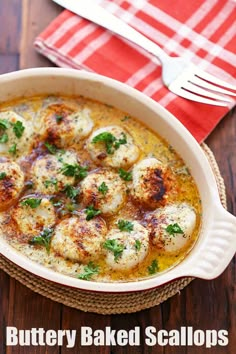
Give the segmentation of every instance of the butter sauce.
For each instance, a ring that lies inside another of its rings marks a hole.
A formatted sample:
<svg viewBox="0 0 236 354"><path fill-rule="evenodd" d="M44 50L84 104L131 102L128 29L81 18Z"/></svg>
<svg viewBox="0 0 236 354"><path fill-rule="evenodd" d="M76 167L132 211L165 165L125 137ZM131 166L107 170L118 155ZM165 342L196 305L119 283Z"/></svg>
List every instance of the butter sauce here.
<svg viewBox="0 0 236 354"><path fill-rule="evenodd" d="M38 96L25 99L24 98L5 103L0 106L0 112L11 110L17 113L32 123L32 144L30 154L11 157L18 162L25 174L25 187L20 197L27 195L34 192L30 185L31 180L30 169L36 158L46 154L43 144L47 139L43 132L42 117L45 108L51 104L62 103L79 110L85 107L91 111L91 117L94 123L93 131L99 128L114 125L125 128L131 135L141 152L138 162L146 157L154 157L167 166L170 178L170 189L163 201L164 205L175 203L186 202L193 208L196 214L196 223L193 233L185 246L178 252L169 254L150 243L150 250L144 261L134 268L128 271L114 271L107 266L103 255L95 262L99 269L99 274L93 276L90 280L107 282L114 281L118 282L135 281L150 276L148 269L155 259L158 263L158 272L164 271L176 265L186 257L197 240L201 222L201 202L196 185L187 166L169 143L162 139L158 134L138 120L112 106L81 97L51 96ZM84 265L64 259L51 251L49 255L44 247L30 245L24 238L20 236L13 222L5 222L10 219L11 208L0 213L1 234L11 246L32 260L56 271L75 277L84 270ZM115 216L103 217L109 229L115 219L130 219L144 221L145 215L152 211L139 205L133 201L130 195L131 182L127 182L127 202ZM88 166L88 172L97 169L98 165L94 163L85 147L86 138L78 143L73 144L68 148L78 153L81 164ZM57 216L56 225L61 219L69 217L69 213L65 215L60 215L60 207L57 207ZM65 200L65 196L58 192L57 200ZM83 208L82 204L78 201L78 209Z"/></svg>

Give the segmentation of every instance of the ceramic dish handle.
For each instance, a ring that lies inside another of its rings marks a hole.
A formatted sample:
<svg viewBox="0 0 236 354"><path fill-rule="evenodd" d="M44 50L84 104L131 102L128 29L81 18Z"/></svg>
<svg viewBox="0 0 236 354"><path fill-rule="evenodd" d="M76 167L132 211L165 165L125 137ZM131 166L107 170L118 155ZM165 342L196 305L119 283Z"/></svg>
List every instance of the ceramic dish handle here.
<svg viewBox="0 0 236 354"><path fill-rule="evenodd" d="M212 228L210 230L205 242L202 245L200 250L201 254L199 261L199 263L195 265L189 275L200 278L207 279L211 279L215 278L221 274L225 269L228 265L233 257L236 251L236 217L231 214L224 209L221 204L217 204L213 218Z"/></svg>

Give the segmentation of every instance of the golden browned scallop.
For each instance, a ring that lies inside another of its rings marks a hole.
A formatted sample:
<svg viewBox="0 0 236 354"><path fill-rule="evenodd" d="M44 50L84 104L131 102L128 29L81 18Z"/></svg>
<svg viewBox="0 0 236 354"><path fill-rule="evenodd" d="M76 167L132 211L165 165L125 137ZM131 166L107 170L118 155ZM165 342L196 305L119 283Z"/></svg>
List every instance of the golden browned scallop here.
<svg viewBox="0 0 236 354"><path fill-rule="evenodd" d="M46 198L33 195L31 195L21 199L14 209L12 211L12 217L15 221L17 225L19 230L23 235L34 236L38 235L44 228L50 228L55 225L56 220L56 216L55 212L54 207L50 201Z"/></svg>
<svg viewBox="0 0 236 354"><path fill-rule="evenodd" d="M92 130L93 126L93 121L91 117L91 113L89 109L85 107L77 110L73 109L67 105L58 103L48 106L43 115L43 122L44 128L49 139L51 141L57 146L62 148L70 146L74 143L77 143L82 140L90 134Z"/></svg>
<svg viewBox="0 0 236 354"><path fill-rule="evenodd" d="M96 208L100 210L102 214L111 215L117 212L123 205L126 199L126 187L124 182L117 173L107 169L100 169L89 174L81 183L81 191L84 205L92 205Z"/></svg>
<svg viewBox="0 0 236 354"><path fill-rule="evenodd" d="M65 219L56 226L54 235L51 242L51 249L57 254L65 258L75 262L79 262L86 263L91 260L97 259L100 255L102 250L102 244L105 238L107 231L106 222L100 217L96 217L88 221L86 217L85 213L81 212L76 216Z"/></svg>
<svg viewBox="0 0 236 354"><path fill-rule="evenodd" d="M9 156L14 159L19 157L27 153L32 145L34 132L33 126L32 122L26 120L21 116L13 111L4 111L0 113L0 155Z"/></svg>
<svg viewBox="0 0 236 354"><path fill-rule="evenodd" d="M139 149L135 144L130 134L124 129L119 126L107 126L94 131L88 140L87 144L87 148L89 152L92 159L99 165L118 168L126 168L132 165L138 158L140 153Z"/></svg>
<svg viewBox="0 0 236 354"><path fill-rule="evenodd" d="M65 175L64 167L69 165L74 166L78 166L78 158L76 153L72 151L67 150L67 151L53 155L49 154L39 158L34 162L31 172L35 190L38 192L45 194L54 194L64 189L66 185L73 185L75 182L75 177Z"/></svg>
<svg viewBox="0 0 236 354"><path fill-rule="evenodd" d="M196 214L194 210L191 206L186 203L181 203L179 204L172 204L156 210L151 213L147 216L147 226L150 232L151 237L153 244L162 249L166 252L175 252L181 250L187 243L191 237L193 231L196 223Z"/></svg>
<svg viewBox="0 0 236 354"><path fill-rule="evenodd" d="M147 207L155 208L160 202L163 198L166 192L166 184L164 178L165 168L161 162L155 158L146 158L137 163L134 167L132 174L133 178L133 182L131 192L132 195L135 200Z"/></svg>
<svg viewBox="0 0 236 354"><path fill-rule="evenodd" d="M16 199L20 194L24 186L24 174L19 165L11 160L4 158L0 159L0 210L4 210L5 208L10 206Z"/></svg>
<svg viewBox="0 0 236 354"><path fill-rule="evenodd" d="M117 227L111 229L107 235L106 240L103 246L106 252L106 262L109 267L115 270L128 270L133 268L143 261L147 255L149 250L149 235L148 230L137 221L133 220L123 220L123 229L121 226L121 229Z"/></svg>

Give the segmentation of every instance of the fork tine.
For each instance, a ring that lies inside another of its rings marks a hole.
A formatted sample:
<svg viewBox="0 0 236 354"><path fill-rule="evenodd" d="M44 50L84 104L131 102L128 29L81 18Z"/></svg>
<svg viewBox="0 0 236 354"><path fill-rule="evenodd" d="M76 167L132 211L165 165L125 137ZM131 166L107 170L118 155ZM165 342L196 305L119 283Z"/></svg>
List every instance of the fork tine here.
<svg viewBox="0 0 236 354"><path fill-rule="evenodd" d="M222 96L206 90L198 86L193 84L190 82L184 82L182 86L182 88L190 91L197 94L204 96L208 98L212 98L218 100L228 102L234 102L231 98Z"/></svg>
<svg viewBox="0 0 236 354"><path fill-rule="evenodd" d="M227 94L232 96L236 96L236 93L231 92L233 91L226 90L222 88L215 85L208 83L210 82L205 81L194 75L195 76L191 77L190 82L194 84L198 85L204 88L217 92L224 94Z"/></svg>
<svg viewBox="0 0 236 354"><path fill-rule="evenodd" d="M208 99L197 95L187 91L182 88L176 87L175 85L171 86L170 84L169 89L177 95L190 100L194 101L211 105L226 107L229 105L225 102Z"/></svg>
<svg viewBox="0 0 236 354"><path fill-rule="evenodd" d="M222 86L229 89L234 90L236 90L236 86L228 83L223 80L219 79L212 75L198 68L195 72L195 75L199 76L201 78L217 85Z"/></svg>

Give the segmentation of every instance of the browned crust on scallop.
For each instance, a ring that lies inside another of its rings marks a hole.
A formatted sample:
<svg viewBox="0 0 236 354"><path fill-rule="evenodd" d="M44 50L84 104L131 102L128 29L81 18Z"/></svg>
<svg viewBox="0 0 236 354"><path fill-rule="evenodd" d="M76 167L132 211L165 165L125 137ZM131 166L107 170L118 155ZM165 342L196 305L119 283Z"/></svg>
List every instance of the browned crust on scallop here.
<svg viewBox="0 0 236 354"><path fill-rule="evenodd" d="M1 180L0 181L0 211L11 205L19 195L20 193L16 187L15 184L18 178L21 178L17 170L13 168L11 171L11 176L7 176ZM23 182L22 184L22 189L23 187Z"/></svg>
<svg viewBox="0 0 236 354"><path fill-rule="evenodd" d="M63 104L53 104L49 106L48 107L46 111L44 121L46 125L46 130L48 138L48 140L52 142L57 143L59 142L60 138L58 135L58 126L63 123L63 132L68 133L72 132L70 121L68 118L69 115L75 112L76 111L67 105L62 103ZM62 117L62 118L61 122L57 122L57 118L58 116Z"/></svg>

